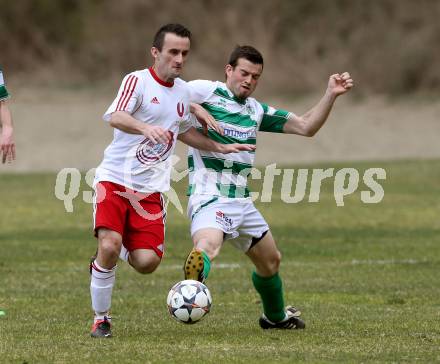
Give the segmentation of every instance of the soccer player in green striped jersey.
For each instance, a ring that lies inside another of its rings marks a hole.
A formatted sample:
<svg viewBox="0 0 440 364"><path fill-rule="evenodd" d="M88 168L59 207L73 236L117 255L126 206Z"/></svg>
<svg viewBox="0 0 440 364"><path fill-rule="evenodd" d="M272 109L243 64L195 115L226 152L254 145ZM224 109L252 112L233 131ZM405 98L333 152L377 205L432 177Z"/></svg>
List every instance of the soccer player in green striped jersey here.
<svg viewBox="0 0 440 364"><path fill-rule="evenodd" d="M208 277L212 260L218 255L224 241L228 240L247 255L255 265L255 270L252 274L252 281L262 300L263 312L259 322L262 328L300 329L305 328L305 323L299 317L301 312L293 307L284 305L282 281L278 272L281 260L281 256L268 225L253 203L246 183L254 161L254 151L245 151L228 155L189 148L188 161L190 176L188 215L191 220L191 233L194 245L184 264L185 279L195 279L204 282ZM284 110L276 109L251 97L256 88L263 69L263 58L259 51L249 46L238 46L233 51L225 68L226 83L198 80L189 82L191 93L191 101L200 105L195 115L203 119L206 110L225 131L221 134L209 129L208 136L218 142L226 144L233 143L256 144L257 131L313 136L324 124L337 97L349 91L354 84L348 72L331 75L324 95L314 107L301 116Z"/></svg>
<svg viewBox="0 0 440 364"><path fill-rule="evenodd" d="M1 128L0 139L0 157L3 164L7 161L10 163L15 159L15 144L13 136L13 126L11 113L8 107L7 102L8 97L9 99L9 94L6 88L4 81L2 69L0 67L0 124Z"/></svg>

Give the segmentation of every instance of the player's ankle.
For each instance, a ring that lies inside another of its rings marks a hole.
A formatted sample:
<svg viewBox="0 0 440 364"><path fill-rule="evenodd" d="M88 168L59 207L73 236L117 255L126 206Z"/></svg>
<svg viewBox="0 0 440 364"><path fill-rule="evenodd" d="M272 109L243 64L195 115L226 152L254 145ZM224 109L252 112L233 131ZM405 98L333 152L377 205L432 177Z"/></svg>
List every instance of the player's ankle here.
<svg viewBox="0 0 440 364"><path fill-rule="evenodd" d="M94 318L94 322L105 320L111 322L111 317L109 311L105 312L95 312Z"/></svg>

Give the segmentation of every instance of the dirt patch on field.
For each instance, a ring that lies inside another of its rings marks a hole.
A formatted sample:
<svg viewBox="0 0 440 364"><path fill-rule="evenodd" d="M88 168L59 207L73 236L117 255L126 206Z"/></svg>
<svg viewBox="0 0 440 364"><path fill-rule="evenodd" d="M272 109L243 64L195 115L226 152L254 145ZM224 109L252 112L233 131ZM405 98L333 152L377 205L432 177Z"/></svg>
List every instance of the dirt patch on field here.
<svg viewBox="0 0 440 364"><path fill-rule="evenodd" d="M373 98L354 102L348 95L339 99L327 123L314 138L264 133L259 133L257 157L257 165L264 165L275 162L282 164L306 163L320 161L377 160L385 160L411 158L440 158L440 144L437 140L440 134L440 104L430 101L417 100L388 102L383 98ZM33 171L57 171L66 167L74 167L84 170L97 166L102 159L103 151L112 138L112 130L100 117L111 102L114 95L108 92L52 90L43 90L35 91L27 90L11 98L11 107L16 128L17 158L14 164L0 167L0 172ZM317 97L301 100L294 100L290 103L273 101L272 105L282 107L299 114L304 112L317 101ZM186 147L179 143L177 153L184 161Z"/></svg>

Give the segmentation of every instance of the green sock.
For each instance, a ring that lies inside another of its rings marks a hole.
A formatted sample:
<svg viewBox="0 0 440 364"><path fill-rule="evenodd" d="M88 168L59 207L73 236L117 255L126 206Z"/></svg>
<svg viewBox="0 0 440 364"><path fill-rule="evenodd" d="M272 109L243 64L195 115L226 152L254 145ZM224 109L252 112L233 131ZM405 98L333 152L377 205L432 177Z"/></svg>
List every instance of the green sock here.
<svg viewBox="0 0 440 364"><path fill-rule="evenodd" d="M282 321L285 317L285 312L283 296L282 282L280 277L278 273L270 277L263 277L259 276L256 272L252 272L252 280L255 288L260 295L262 300L264 313L269 320L273 322L277 322Z"/></svg>
<svg viewBox="0 0 440 364"><path fill-rule="evenodd" d="M201 252L203 257L204 265L203 273L205 281L207 279L211 268L211 263L210 259L206 253L202 250Z"/></svg>

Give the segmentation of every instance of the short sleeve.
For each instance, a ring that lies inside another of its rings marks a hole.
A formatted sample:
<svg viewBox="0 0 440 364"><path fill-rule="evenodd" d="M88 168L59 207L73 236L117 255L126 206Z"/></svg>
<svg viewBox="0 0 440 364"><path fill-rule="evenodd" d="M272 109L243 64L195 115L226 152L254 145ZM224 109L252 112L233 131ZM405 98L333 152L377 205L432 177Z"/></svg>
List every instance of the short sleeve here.
<svg viewBox="0 0 440 364"><path fill-rule="evenodd" d="M277 133L283 133L283 129L284 125L287 121L289 116L291 113L287 111L279 109L276 109L266 104L260 103L263 109L263 113L262 120L259 127L259 131Z"/></svg>
<svg viewBox="0 0 440 364"><path fill-rule="evenodd" d="M206 80L194 80L187 83L189 89L190 97L190 102L195 102L193 103L201 104L207 100L215 90L217 86L217 83L212 81Z"/></svg>
<svg viewBox="0 0 440 364"><path fill-rule="evenodd" d="M188 111L185 111L185 114L183 120L179 125L179 129L178 134L181 134L187 132L191 127L195 125L195 116L189 112L189 106L188 108L186 108Z"/></svg>
<svg viewBox="0 0 440 364"><path fill-rule="evenodd" d="M111 114L117 111L125 111L132 114L138 104L141 100L141 85L141 81L137 75L132 73L125 76L122 82L116 97L108 109L103 116L104 121L110 121Z"/></svg>
<svg viewBox="0 0 440 364"><path fill-rule="evenodd" d="M8 98L9 96L9 94L6 88L5 84L2 70L0 68L0 100L4 100Z"/></svg>

